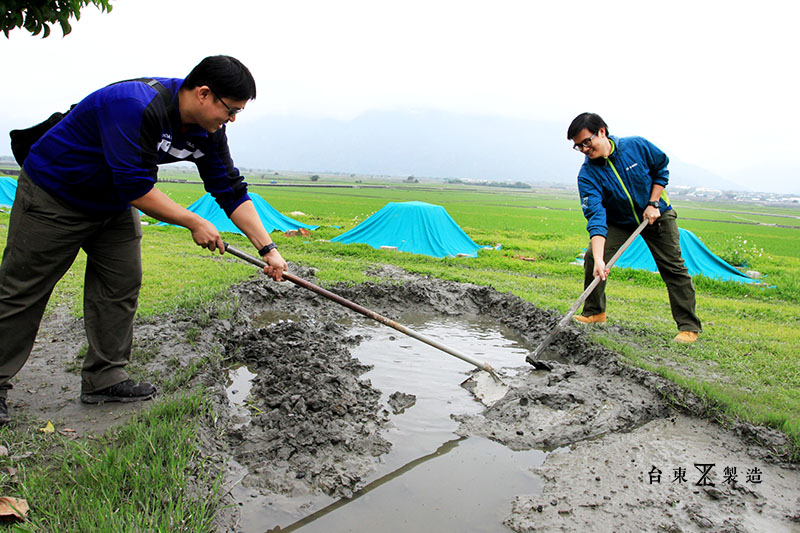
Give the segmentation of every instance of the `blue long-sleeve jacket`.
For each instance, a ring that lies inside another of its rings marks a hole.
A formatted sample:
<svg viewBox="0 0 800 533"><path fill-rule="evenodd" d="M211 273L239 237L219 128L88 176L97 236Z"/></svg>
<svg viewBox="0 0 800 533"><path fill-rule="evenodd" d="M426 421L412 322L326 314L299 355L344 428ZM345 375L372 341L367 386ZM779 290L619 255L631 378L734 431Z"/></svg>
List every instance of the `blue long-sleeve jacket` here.
<svg viewBox="0 0 800 533"><path fill-rule="evenodd" d="M669 181L668 158L664 152L643 137L632 137L618 138L610 135L614 147L609 157L593 159L586 158L578 174L578 186L584 215L587 220L587 230L591 237L598 235L606 236L609 223L624 227L635 227L640 223L654 184L666 187ZM662 212L671 209L664 194L660 200L660 208Z"/></svg>
<svg viewBox="0 0 800 533"><path fill-rule="evenodd" d="M101 217L117 214L129 208L129 203L150 191L157 180L157 165L179 161L191 161L195 163L206 190L211 193L229 216L242 202L249 199L246 183L231 159L224 127L212 134L195 125L182 126L178 109L178 92L183 80L174 78L156 78L171 95L171 103L167 103L155 88L142 81L129 81L113 84L96 91L79 102L66 116L33 145L24 163L25 171L37 185L66 203L84 212Z"/></svg>

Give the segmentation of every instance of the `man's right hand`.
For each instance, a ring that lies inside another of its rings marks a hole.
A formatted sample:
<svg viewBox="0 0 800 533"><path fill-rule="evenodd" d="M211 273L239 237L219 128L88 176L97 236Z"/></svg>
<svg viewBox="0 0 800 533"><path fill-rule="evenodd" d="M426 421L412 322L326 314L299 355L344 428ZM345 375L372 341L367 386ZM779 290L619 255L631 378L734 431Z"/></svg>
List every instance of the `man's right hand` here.
<svg viewBox="0 0 800 533"><path fill-rule="evenodd" d="M224 244L217 228L210 222L198 216L199 220L195 221L190 228L194 242L199 246L207 249L211 251L219 250L220 255L224 253Z"/></svg>
<svg viewBox="0 0 800 533"><path fill-rule="evenodd" d="M605 261L595 259L594 268L593 274L595 277L600 276L601 281L606 281L609 273L610 269L606 267Z"/></svg>

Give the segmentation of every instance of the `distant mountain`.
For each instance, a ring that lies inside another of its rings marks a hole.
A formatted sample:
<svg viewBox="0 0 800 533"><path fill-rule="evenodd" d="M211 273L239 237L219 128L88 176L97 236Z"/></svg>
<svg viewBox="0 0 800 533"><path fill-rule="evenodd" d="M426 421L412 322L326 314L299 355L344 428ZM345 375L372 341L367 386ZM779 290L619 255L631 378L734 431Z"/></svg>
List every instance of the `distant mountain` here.
<svg viewBox="0 0 800 533"><path fill-rule="evenodd" d="M252 122L243 119L228 129L234 159L240 167L323 172L330 171L364 174L451 178L463 178L573 184L583 157L570 149L564 124L504 117L467 115L438 111L371 111L350 120L317 119L287 116L268 116ZM694 165L684 163L671 154L671 184L727 190L744 190L741 185Z"/></svg>
<svg viewBox="0 0 800 533"><path fill-rule="evenodd" d="M768 163L756 167L743 169L736 172L731 177L741 183L749 184L750 190L775 192L786 194L795 194L800 195L800 173L795 169L780 167Z"/></svg>
<svg viewBox="0 0 800 533"><path fill-rule="evenodd" d="M736 181L730 179L726 179L701 167L683 162L670 157L670 185L680 185L694 187L699 187L729 191L753 191L753 187L745 186Z"/></svg>
<svg viewBox="0 0 800 533"><path fill-rule="evenodd" d="M368 174L409 175L449 178L476 178L497 180L566 182L574 180L581 157L570 151L564 125L509 118L464 115L435 111L411 112L375 111L366 113L348 121L286 117L267 117L256 123L239 122L228 129L234 158L240 166L291 170L336 171Z"/></svg>

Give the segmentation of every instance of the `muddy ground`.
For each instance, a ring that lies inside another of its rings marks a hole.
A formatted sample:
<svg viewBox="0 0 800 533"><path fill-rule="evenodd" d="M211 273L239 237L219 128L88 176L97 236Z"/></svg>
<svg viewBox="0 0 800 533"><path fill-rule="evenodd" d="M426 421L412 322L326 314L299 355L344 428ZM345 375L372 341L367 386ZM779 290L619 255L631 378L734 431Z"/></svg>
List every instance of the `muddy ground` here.
<svg viewBox="0 0 800 533"><path fill-rule="evenodd" d="M553 372L538 371L521 361L520 367L504 376L511 389L504 398L477 415L455 415L460 436L485 436L514 450L540 449L550 452L535 473L545 481L542 493L517 495L500 531L684 531L800 531L800 471L786 460L789 442L778 432L745 424L723 426L706 420L710 413L701 401L658 376L620 363L616 355L587 341L580 328L568 327L553 344ZM345 499L369 482L380 458L392 448L384 433L394 409L380 402L380 393L361 377L369 368L351 357L349 349L364 340L347 334L349 310L288 283L278 284L261 277L232 288L227 299L193 316L177 313L136 325L137 354L149 355L131 368L160 382L197 357L207 357L209 362L195 381L211 389L217 416L202 439L205 452L227 471L224 490L229 505L219 518L219 531L247 530L240 511L242 496L295 503L300 511L320 494ZM81 322L57 311L46 319L30 361L16 379L8 400L14 417L22 424L52 420L58 429L70 428L79 435L106 430L148 404L86 406L78 403L79 385L75 355L84 342ZM484 287L413 276L387 265L369 273L384 281L351 287L332 287L334 292L394 319L410 308L434 313L490 316L517 331L535 347L560 318L512 296ZM226 394L227 370L243 363L255 374L246 410L231 405ZM414 404L402 391L396 391L397 410ZM294 273L313 281L313 269L295 268Z"/></svg>

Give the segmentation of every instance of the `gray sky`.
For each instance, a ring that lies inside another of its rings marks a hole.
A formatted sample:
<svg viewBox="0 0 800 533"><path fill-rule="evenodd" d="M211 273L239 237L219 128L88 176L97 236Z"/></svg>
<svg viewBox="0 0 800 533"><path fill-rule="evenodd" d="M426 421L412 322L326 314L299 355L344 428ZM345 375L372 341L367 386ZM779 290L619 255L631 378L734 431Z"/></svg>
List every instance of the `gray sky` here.
<svg viewBox="0 0 800 533"><path fill-rule="evenodd" d="M600 1L379 1L113 0L113 12L104 15L92 6L85 8L72 33L63 39L57 26L46 40L17 29L0 41L0 53L5 75L0 123L4 130L31 125L105 84L134 76L184 76L203 56L221 53L232 55L246 63L258 82L258 97L237 120L250 120L275 114L351 118L369 109L426 109L549 120L567 125L580 111L600 112L616 135L644 135L675 157L741 183L759 182L765 173L784 190L800 192L800 173L794 127L800 117L796 100L798 92L796 24L800 17L800 2L764 0L759 2L731 0Z"/></svg>

